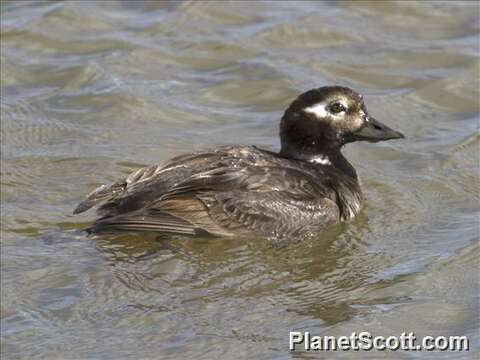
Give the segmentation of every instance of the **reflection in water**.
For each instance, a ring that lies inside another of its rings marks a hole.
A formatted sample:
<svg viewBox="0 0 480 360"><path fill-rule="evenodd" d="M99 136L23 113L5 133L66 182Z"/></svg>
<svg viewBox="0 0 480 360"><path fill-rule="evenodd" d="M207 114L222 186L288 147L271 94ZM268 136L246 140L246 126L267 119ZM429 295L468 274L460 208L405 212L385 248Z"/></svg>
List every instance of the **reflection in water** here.
<svg viewBox="0 0 480 360"><path fill-rule="evenodd" d="M368 231L364 216L360 215L358 222L350 229L344 225L334 226L317 239L312 239L300 244L277 248L256 239L191 239L166 237L160 238L154 234L137 234L102 236L96 236L96 246L104 255L109 264L114 267L114 274L124 285L133 290L150 291L162 294L171 287L182 286L191 290L206 288L209 301L228 298L255 298L265 296L274 297L277 304L285 307L287 311L296 312L303 316L312 316L328 323L333 323L349 319L356 313L354 308L350 306L349 292L375 282L368 279L373 270L370 265L365 269L351 266L358 265L354 259L361 256L367 245L356 235L364 229ZM163 304L161 296L158 301Z"/></svg>
<svg viewBox="0 0 480 360"><path fill-rule="evenodd" d="M2 301L0 306L2 358L179 358L286 358L300 356L286 352L289 330L302 330L321 335L345 335L364 329L383 336L412 330L418 335L469 335L472 355L478 350L479 280L479 134L478 4L474 2L275 2L228 2L71 2L9 1L1 3L1 114L2 232L1 237ZM253 144L269 149L278 150L278 121L286 105L303 90L333 83L353 88L366 96L372 115L406 134L405 142L351 145L344 149L361 176L367 201L365 210L354 221L331 228L317 239L281 248L253 239L208 239L160 238L154 234L88 237L81 230L90 224L92 213L75 219L70 212L87 190L111 182L141 166L161 162L178 154L228 143ZM425 356L451 358L451 352L427 354L375 353L376 357ZM335 353L335 357L357 357L358 353Z"/></svg>

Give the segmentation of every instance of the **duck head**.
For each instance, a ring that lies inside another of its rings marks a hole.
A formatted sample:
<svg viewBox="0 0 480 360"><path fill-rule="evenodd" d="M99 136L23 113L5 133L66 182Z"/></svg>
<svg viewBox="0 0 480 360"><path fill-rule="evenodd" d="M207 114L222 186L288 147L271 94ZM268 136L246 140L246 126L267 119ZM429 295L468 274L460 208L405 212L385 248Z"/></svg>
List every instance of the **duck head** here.
<svg viewBox="0 0 480 360"><path fill-rule="evenodd" d="M403 134L378 121L369 115L361 95L346 87L334 86L328 86L308 91L302 94L289 106L281 120L280 132L282 151L283 156L300 159L308 159L324 153L328 153L339 149L345 144L356 141L362 141L375 142L403 138Z"/></svg>

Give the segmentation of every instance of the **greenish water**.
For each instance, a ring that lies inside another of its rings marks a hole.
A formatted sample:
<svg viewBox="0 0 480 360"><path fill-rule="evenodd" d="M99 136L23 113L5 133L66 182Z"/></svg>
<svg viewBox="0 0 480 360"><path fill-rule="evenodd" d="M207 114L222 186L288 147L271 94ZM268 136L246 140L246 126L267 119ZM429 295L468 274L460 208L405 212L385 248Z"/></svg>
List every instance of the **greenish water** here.
<svg viewBox="0 0 480 360"><path fill-rule="evenodd" d="M2 145L1 322L2 359L131 359L150 358L235 359L316 357L329 358L478 358L479 340L479 57L479 5L475 2L329 2L77 2L9 1L1 3L1 141ZM347 85L362 93L372 115L406 134L405 141L349 145L345 151L362 178L367 199L365 210L353 221L333 228L316 240L277 250L258 240L158 240L154 235L133 235L87 238L80 230L94 218L92 212L73 217L72 208L95 186L113 181L140 166L161 162L174 155L226 143L252 144L278 150L278 122L286 105L302 91L327 84ZM288 335L290 330L308 331L316 335L350 335L354 330L387 336L413 331L416 335L467 335L470 339L470 352L399 352L295 354L288 352Z"/></svg>

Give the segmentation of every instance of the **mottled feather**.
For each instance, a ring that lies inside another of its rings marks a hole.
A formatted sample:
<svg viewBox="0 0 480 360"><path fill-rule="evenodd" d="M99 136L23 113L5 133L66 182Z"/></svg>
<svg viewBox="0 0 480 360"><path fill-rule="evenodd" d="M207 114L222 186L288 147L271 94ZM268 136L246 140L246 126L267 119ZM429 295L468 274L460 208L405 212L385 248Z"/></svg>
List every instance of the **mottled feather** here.
<svg viewBox="0 0 480 360"><path fill-rule="evenodd" d="M123 230L150 230L191 235L202 233L223 236L238 234L259 234L270 237L281 233L299 237L304 232L321 229L339 220L341 211L335 202L336 193L323 182L317 181L319 175L328 179L321 167L301 162L272 156L270 152L253 147L237 147L229 146L210 151L180 156L160 166L150 166L139 170L110 186L102 186L89 195L74 212L82 212L95 205L100 205L98 212L102 216L90 229L95 232Z"/></svg>

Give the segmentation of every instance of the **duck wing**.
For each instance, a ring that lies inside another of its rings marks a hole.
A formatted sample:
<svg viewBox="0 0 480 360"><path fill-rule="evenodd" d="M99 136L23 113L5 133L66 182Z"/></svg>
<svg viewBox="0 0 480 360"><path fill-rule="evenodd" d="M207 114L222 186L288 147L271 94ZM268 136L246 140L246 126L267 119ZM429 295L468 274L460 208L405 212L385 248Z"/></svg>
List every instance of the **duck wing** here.
<svg viewBox="0 0 480 360"><path fill-rule="evenodd" d="M103 204L103 206L99 208L98 213L103 216L110 216L117 215L124 212L129 212L140 208L152 199L159 196L201 169L207 169L215 164L221 163L228 153L219 149L215 151L189 154L175 157L165 164L148 166L138 170L110 185L102 185L93 191L74 209L73 213L78 214L86 211L95 206Z"/></svg>
<svg viewBox="0 0 480 360"><path fill-rule="evenodd" d="M149 230L192 235L205 234L224 236L239 234L253 234L277 238L281 236L298 236L310 231L315 231L339 220L339 208L331 198L331 189L315 180L313 174L298 169L275 166L245 166L241 167L222 166L194 174L177 183L141 209L118 214L112 213L96 221L92 227L92 231L119 230Z"/></svg>

